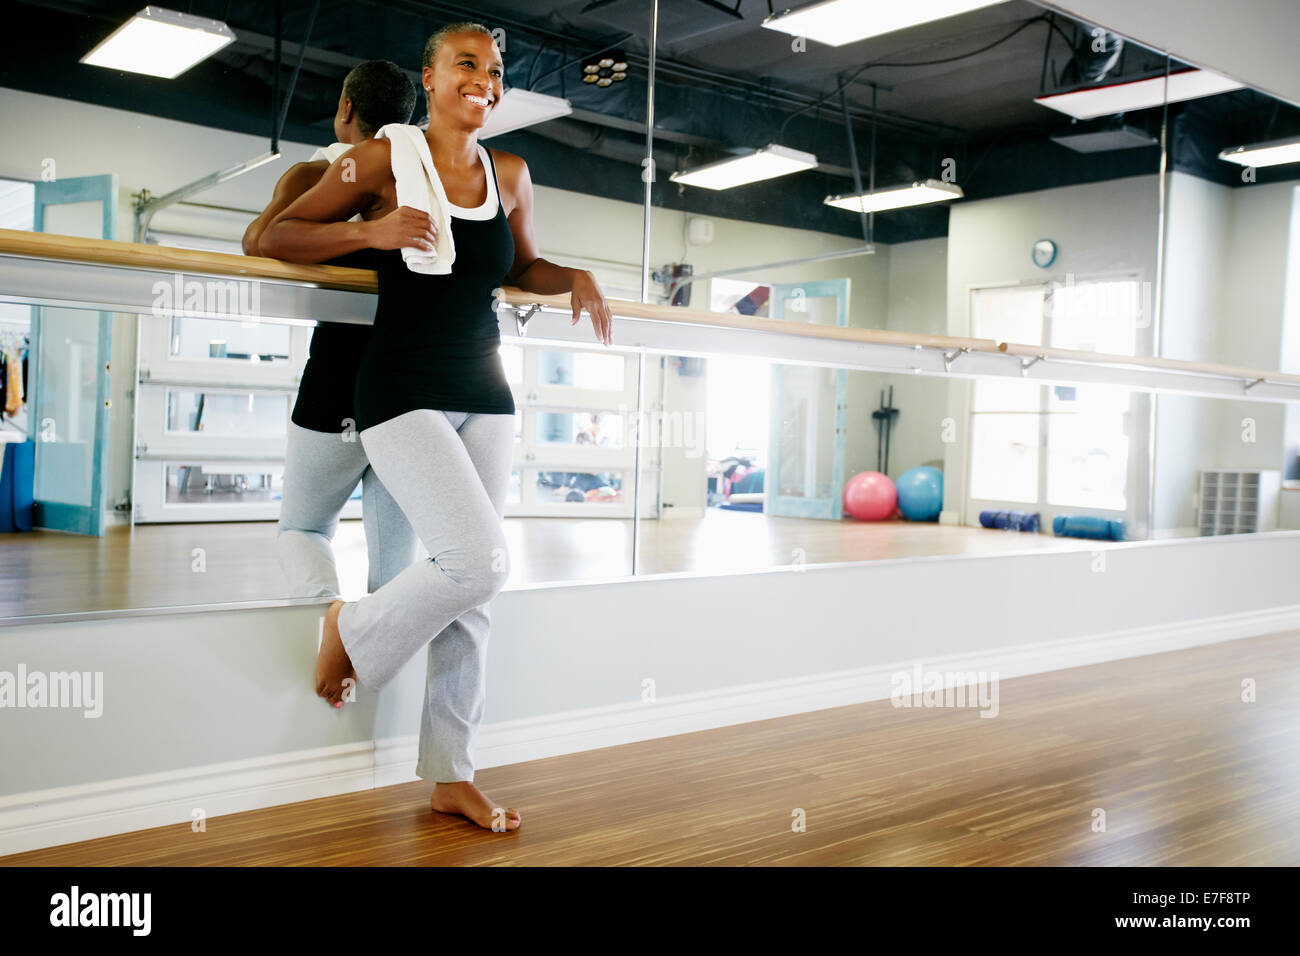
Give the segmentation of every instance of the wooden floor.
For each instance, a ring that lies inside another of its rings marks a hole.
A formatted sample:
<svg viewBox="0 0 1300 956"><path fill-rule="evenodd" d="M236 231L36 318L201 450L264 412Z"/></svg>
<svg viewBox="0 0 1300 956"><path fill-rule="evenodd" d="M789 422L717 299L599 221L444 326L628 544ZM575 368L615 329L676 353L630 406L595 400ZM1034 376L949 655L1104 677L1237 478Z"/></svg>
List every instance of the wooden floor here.
<svg viewBox="0 0 1300 956"><path fill-rule="evenodd" d="M1010 680L1001 684L998 717L982 719L975 710L895 708L886 700L485 770L477 783L497 800L521 810L523 827L513 834L496 834L427 809L428 784L416 783L210 819L205 833L191 833L189 823L1 858L4 865L398 865L495 864L574 865L1300 865L1300 631ZM1258 703L1239 700L1246 677L1256 681ZM790 829L794 809L806 811L806 833ZM1106 811L1106 832L1093 832L1094 808Z"/></svg>
<svg viewBox="0 0 1300 956"><path fill-rule="evenodd" d="M47 531L0 536L0 618L122 608L147 608L278 600L288 597L288 588L275 551L275 522L155 524L110 529L102 539ZM798 550L807 564L931 555L1096 549L1109 543L1039 534L901 521L874 523L769 517L764 514L711 510L701 519L642 520L639 573L692 572L737 572L792 564ZM554 581L606 580L631 574L631 520L552 518L507 518L504 524L511 555L511 576L506 586ZM343 595L350 599L366 593L366 553L361 520L342 521L334 542ZM204 571L195 571L195 549L202 549Z"/></svg>

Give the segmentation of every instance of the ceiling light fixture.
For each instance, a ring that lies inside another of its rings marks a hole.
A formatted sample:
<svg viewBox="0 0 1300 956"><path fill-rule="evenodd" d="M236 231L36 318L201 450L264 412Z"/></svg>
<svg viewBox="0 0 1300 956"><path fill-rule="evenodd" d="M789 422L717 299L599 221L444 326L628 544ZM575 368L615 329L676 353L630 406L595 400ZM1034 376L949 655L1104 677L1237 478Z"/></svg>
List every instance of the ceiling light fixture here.
<svg viewBox="0 0 1300 956"><path fill-rule="evenodd" d="M825 204L856 213L869 213L964 198L964 191L957 185L930 179L925 181L868 193L830 196L825 199Z"/></svg>
<svg viewBox="0 0 1300 956"><path fill-rule="evenodd" d="M712 163L688 171L671 173L670 180L678 183L717 190L725 189L773 178L816 167L818 163L816 155L773 144L769 145L749 154Z"/></svg>
<svg viewBox="0 0 1300 956"><path fill-rule="evenodd" d="M1161 106L1165 101L1165 77L1161 75L1153 78L1084 89L1035 98L1035 102L1079 119L1086 119ZM1171 74L1168 78L1168 102L1176 102L1199 98L1242 88L1244 84L1210 71L1192 69Z"/></svg>
<svg viewBox="0 0 1300 956"><path fill-rule="evenodd" d="M496 104L479 134L479 139L483 139L572 114L572 107L569 100L520 88L511 88L504 93L500 101Z"/></svg>
<svg viewBox="0 0 1300 956"><path fill-rule="evenodd" d="M1292 138L1224 149L1219 155L1219 159L1251 167L1262 167L1300 162L1300 138Z"/></svg>
<svg viewBox="0 0 1300 956"><path fill-rule="evenodd" d="M627 58L621 51L615 50L589 57L582 61L582 78L584 83L606 87L626 79L628 67Z"/></svg>
<svg viewBox="0 0 1300 956"><path fill-rule="evenodd" d="M234 41L236 34L223 22L153 6L147 6L121 25L80 59L80 63L170 79L179 75Z"/></svg>
<svg viewBox="0 0 1300 956"><path fill-rule="evenodd" d="M830 46L840 46L920 24L953 16L998 3L1003 0L913 0L909 3L865 2L861 0L823 0L810 5L769 15L762 22L761 26L800 37L806 37Z"/></svg>

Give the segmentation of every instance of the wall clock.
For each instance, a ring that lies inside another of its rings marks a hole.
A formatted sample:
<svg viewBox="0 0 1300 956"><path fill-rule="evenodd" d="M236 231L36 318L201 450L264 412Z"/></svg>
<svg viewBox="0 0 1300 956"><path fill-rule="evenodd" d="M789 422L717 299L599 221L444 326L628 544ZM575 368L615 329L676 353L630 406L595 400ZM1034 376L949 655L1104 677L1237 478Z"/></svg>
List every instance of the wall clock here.
<svg viewBox="0 0 1300 956"><path fill-rule="evenodd" d="M1048 268L1053 264L1056 258L1058 249L1056 243L1050 239L1040 239L1032 246L1032 258L1034 263L1041 268Z"/></svg>

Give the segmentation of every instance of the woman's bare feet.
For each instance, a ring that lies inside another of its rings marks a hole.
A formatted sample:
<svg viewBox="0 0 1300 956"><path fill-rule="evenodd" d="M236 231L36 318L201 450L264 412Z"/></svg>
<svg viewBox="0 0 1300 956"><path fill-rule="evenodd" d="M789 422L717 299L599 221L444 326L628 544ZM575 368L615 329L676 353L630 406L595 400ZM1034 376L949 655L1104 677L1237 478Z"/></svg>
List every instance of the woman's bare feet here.
<svg viewBox="0 0 1300 956"><path fill-rule="evenodd" d="M434 811L464 816L483 828L500 832L517 830L521 824L521 815L512 808L499 808L470 781L437 782L430 803Z"/></svg>
<svg viewBox="0 0 1300 956"><path fill-rule="evenodd" d="M342 641L338 626L338 616L344 602L337 600L330 604L325 615L322 638L318 654L316 673L316 692L336 707L342 707L345 689L344 681L350 677L355 684L356 675Z"/></svg>

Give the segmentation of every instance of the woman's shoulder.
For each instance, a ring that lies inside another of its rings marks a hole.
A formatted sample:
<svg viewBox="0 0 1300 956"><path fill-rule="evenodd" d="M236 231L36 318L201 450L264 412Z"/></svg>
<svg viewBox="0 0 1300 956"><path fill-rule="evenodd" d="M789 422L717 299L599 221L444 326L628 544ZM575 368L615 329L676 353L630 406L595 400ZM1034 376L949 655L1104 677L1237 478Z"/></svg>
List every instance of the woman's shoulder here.
<svg viewBox="0 0 1300 956"><path fill-rule="evenodd" d="M526 164L522 157L505 151L487 147L493 161L501 191L511 199L507 204L508 212L513 210L518 203L520 192L520 185L528 175Z"/></svg>
<svg viewBox="0 0 1300 956"><path fill-rule="evenodd" d="M497 169L499 178L504 178L508 176L515 179L527 166L521 156L491 147L486 147Z"/></svg>
<svg viewBox="0 0 1300 956"><path fill-rule="evenodd" d="M386 139L370 138L355 145L335 163L352 161L355 165L352 171L353 181L365 184L373 184L391 176L391 142Z"/></svg>

